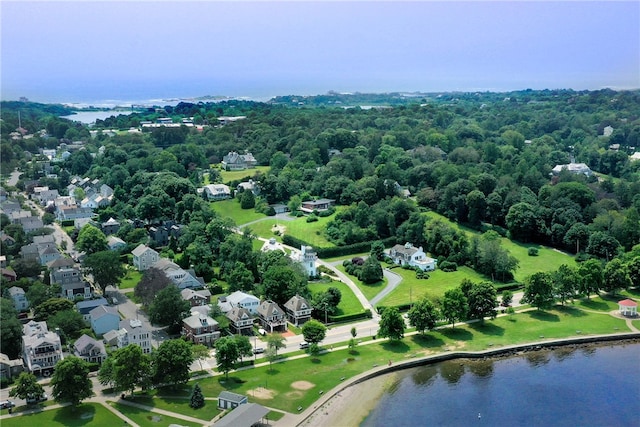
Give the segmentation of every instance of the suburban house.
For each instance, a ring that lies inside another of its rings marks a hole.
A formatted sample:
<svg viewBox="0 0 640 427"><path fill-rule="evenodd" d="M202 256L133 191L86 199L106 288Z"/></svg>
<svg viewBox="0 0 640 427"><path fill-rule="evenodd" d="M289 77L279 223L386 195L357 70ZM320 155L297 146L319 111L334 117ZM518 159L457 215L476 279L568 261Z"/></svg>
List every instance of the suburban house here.
<svg viewBox="0 0 640 427"><path fill-rule="evenodd" d="M160 225L156 226L153 226L148 229L148 233L151 240L158 246L166 246L169 242L169 237L170 235L168 227L164 225Z"/></svg>
<svg viewBox="0 0 640 427"><path fill-rule="evenodd" d="M249 294L240 291L236 291L226 297L226 301L229 305L230 308L238 307L242 307L247 309L251 315L256 315L258 307L260 304L260 300L253 295Z"/></svg>
<svg viewBox="0 0 640 427"><path fill-rule="evenodd" d="M152 348L150 339L151 335L148 329L144 327L141 321L137 319L125 319L119 322L119 329L110 331L104 334L104 340L106 344L119 348L123 348L130 344L134 344L140 346L145 354L150 353Z"/></svg>
<svg viewBox="0 0 640 427"><path fill-rule="evenodd" d="M24 363L22 358L16 359L10 359L5 353L0 353L0 378L9 380L13 378L18 376L24 369Z"/></svg>
<svg viewBox="0 0 640 427"><path fill-rule="evenodd" d="M223 409L232 409L237 407L242 404L247 404L248 400L247 396L242 395L235 393L227 391L223 391L219 393L218 402L218 408Z"/></svg>
<svg viewBox="0 0 640 427"><path fill-rule="evenodd" d="M47 263L47 266L50 272L71 268L75 265L75 263L71 258L63 257L59 257L54 260Z"/></svg>
<svg viewBox="0 0 640 427"><path fill-rule="evenodd" d="M249 311L242 307L234 307L224 315L229 319L231 327L235 334L246 335L251 335L253 326L253 319Z"/></svg>
<svg viewBox="0 0 640 427"><path fill-rule="evenodd" d="M258 308L259 319L264 329L270 332L279 331L286 331L287 327L287 322L285 316L285 312L274 302L270 300L267 300L262 302Z"/></svg>
<svg viewBox="0 0 640 427"><path fill-rule="evenodd" d="M163 272L179 289L192 288L199 288L205 285L203 278L197 277L192 269L185 270L167 258L161 258L152 266L155 268Z"/></svg>
<svg viewBox="0 0 640 427"><path fill-rule="evenodd" d="M111 217L107 221L102 223L100 228L105 235L108 236L112 234L116 234L120 228L120 224L118 221Z"/></svg>
<svg viewBox="0 0 640 427"><path fill-rule="evenodd" d="M568 164L556 165L552 170L552 175L558 175L561 171L566 170L574 174L583 174L587 176L593 175L592 170L584 163L570 163Z"/></svg>
<svg viewBox="0 0 640 427"><path fill-rule="evenodd" d="M220 338L219 323L207 315L197 313L183 319L181 335L186 339L196 344L203 344L211 347L215 341Z"/></svg>
<svg viewBox="0 0 640 427"><path fill-rule="evenodd" d="M210 302L211 292L207 289L195 291L191 289L187 288L182 290L181 293L183 300L190 302L191 307L202 306L208 305Z"/></svg>
<svg viewBox="0 0 640 427"><path fill-rule="evenodd" d="M143 271L148 269L156 263L160 259L158 253L154 250L143 244L139 244L132 252L133 258L133 264L136 269L140 271Z"/></svg>
<svg viewBox="0 0 640 427"><path fill-rule="evenodd" d="M221 163L222 169L229 171L236 170L242 170L256 167L257 162L255 158L251 153L247 152L244 154L240 154L236 152L232 151L227 154L223 158Z"/></svg>
<svg viewBox="0 0 640 427"><path fill-rule="evenodd" d="M302 246L300 252L296 251L292 251L290 256L293 261L298 263L302 265L306 272L309 277L313 277L317 276L317 267L316 269L317 254L311 246Z"/></svg>
<svg viewBox="0 0 640 427"><path fill-rule="evenodd" d="M92 323L91 322L90 312L95 308L102 305L108 305L108 301L103 297L97 299L87 300L80 301L75 304L77 311L82 315L84 320L88 323Z"/></svg>
<svg viewBox="0 0 640 427"><path fill-rule="evenodd" d="M20 218L15 222L22 225L24 232L27 233L33 232L44 227L43 221L37 217L28 217L24 218Z"/></svg>
<svg viewBox="0 0 640 427"><path fill-rule="evenodd" d="M3 278L9 282L15 282L17 279L17 275L15 271L11 269L3 268L1 270L1 274L2 278Z"/></svg>
<svg viewBox="0 0 640 427"><path fill-rule="evenodd" d="M107 357L106 349L103 342L97 340L85 334L77 339L73 346L74 355L90 363L102 363Z"/></svg>
<svg viewBox="0 0 640 427"><path fill-rule="evenodd" d="M58 361L63 359L61 341L59 335L48 330L46 322L35 322L33 320L23 326L22 348L23 352L23 358L28 371L37 375L40 374L46 375L50 373Z"/></svg>
<svg viewBox="0 0 640 427"><path fill-rule="evenodd" d="M61 297L72 300L77 296L81 296L85 299L90 299L92 296L92 292L91 285L87 282L83 280L82 272L76 268L64 268L50 272L51 283L61 285L62 290Z"/></svg>
<svg viewBox="0 0 640 427"><path fill-rule="evenodd" d="M258 184L251 179L248 180L250 181L239 183L236 189L236 194L239 192L247 191L251 191L252 192L254 196L258 196L260 193L260 188Z"/></svg>
<svg viewBox="0 0 640 427"><path fill-rule="evenodd" d="M335 200L331 199L318 199L320 200L303 201L301 205L300 210L305 213L311 213L315 210L316 211L326 211L335 204Z"/></svg>
<svg viewBox="0 0 640 427"><path fill-rule="evenodd" d="M298 295L295 295L287 301L284 305L288 320L296 326L302 325L311 318L312 308L306 299Z"/></svg>
<svg viewBox="0 0 640 427"><path fill-rule="evenodd" d="M25 291L19 287L14 286L8 289L8 293L12 301L15 308L18 312L22 312L28 310L29 306L29 303L26 297Z"/></svg>
<svg viewBox="0 0 640 427"><path fill-rule="evenodd" d="M116 236L110 234L107 238L107 245L109 250L113 251L117 251L122 249L126 247L127 246L126 242Z"/></svg>
<svg viewBox="0 0 640 427"><path fill-rule="evenodd" d="M437 264L437 260L429 257L424 252L422 247L416 248L410 243L407 242L405 245L396 245L389 250L389 255L396 264L403 265L408 265L412 267L417 267L424 271L432 271L436 269Z"/></svg>
<svg viewBox="0 0 640 427"><path fill-rule="evenodd" d="M272 204L268 206L273 209L275 213L276 214L282 214L288 212L289 210L288 206L283 204Z"/></svg>
<svg viewBox="0 0 640 427"><path fill-rule="evenodd" d="M231 193L230 189L227 185L221 184L210 184L203 187L203 193L207 200L212 200L214 201L227 199L231 197Z"/></svg>
<svg viewBox="0 0 640 427"><path fill-rule="evenodd" d="M64 206L62 207L58 207L57 212L57 217L59 221L63 221L81 219L89 219L94 216L93 211L91 208L80 207L76 206Z"/></svg>
<svg viewBox="0 0 640 427"><path fill-rule="evenodd" d="M92 329L96 335L102 335L109 331L118 329L120 322L120 316L117 309L114 307L106 305L98 305L89 312L90 322Z"/></svg>

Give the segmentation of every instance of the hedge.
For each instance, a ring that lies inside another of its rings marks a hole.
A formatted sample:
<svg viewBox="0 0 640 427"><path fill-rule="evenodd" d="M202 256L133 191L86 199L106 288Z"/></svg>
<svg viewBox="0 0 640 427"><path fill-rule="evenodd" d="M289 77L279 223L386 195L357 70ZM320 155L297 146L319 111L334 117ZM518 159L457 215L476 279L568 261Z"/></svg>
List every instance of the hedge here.
<svg viewBox="0 0 640 427"><path fill-rule="evenodd" d="M345 322L362 319L367 318L372 318L371 310L367 309L360 312L345 315L337 316L329 316L328 318L330 322L335 323L341 322Z"/></svg>
<svg viewBox="0 0 640 427"><path fill-rule="evenodd" d="M323 248L314 247L315 250L319 258L329 258L343 256L371 251L371 246L373 242L361 242L353 244L342 246ZM282 238L283 243L286 245L298 248L305 246L313 246L301 239L285 234ZM382 240L383 246L388 247L396 243L396 237L390 237Z"/></svg>

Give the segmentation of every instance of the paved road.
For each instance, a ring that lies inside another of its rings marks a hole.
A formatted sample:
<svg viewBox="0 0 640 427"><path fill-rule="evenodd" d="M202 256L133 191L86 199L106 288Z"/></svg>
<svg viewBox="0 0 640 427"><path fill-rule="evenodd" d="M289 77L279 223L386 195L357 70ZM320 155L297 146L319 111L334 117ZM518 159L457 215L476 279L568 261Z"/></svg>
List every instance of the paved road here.
<svg viewBox="0 0 640 427"><path fill-rule="evenodd" d="M169 338L169 337L164 328L152 325L145 312L141 310L140 306L129 299L123 291L114 289L113 287L108 287L106 292L112 302L114 297L117 301L116 307L124 319L137 319L141 321L144 327L151 331L151 341L152 347L157 348L161 343Z"/></svg>
<svg viewBox="0 0 640 427"><path fill-rule="evenodd" d="M23 173L16 170L14 170L10 175L7 181L7 185L10 186L14 187L16 186L20 176Z"/></svg>
<svg viewBox="0 0 640 427"><path fill-rule="evenodd" d="M373 298L370 301L371 305L375 306L385 297L391 293L402 281L402 277L388 269L384 268L382 273L387 280L387 286Z"/></svg>

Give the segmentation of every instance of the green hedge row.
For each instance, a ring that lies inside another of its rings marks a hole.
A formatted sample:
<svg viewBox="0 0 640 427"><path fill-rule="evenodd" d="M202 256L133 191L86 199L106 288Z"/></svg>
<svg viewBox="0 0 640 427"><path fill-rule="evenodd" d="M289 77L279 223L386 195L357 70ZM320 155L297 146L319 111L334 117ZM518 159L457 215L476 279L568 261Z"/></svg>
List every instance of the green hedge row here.
<svg viewBox="0 0 640 427"><path fill-rule="evenodd" d="M372 242L362 242L343 246L322 248L314 247L315 250L319 258L330 258L368 252L370 251ZM282 239L284 244L298 248L302 246L313 246L301 239L285 234ZM390 237L382 240L383 246L388 247L396 243L395 237Z"/></svg>
<svg viewBox="0 0 640 427"><path fill-rule="evenodd" d="M329 321L333 323L344 322L368 318L372 318L371 310L367 309L360 312L345 315L337 316L329 316Z"/></svg>

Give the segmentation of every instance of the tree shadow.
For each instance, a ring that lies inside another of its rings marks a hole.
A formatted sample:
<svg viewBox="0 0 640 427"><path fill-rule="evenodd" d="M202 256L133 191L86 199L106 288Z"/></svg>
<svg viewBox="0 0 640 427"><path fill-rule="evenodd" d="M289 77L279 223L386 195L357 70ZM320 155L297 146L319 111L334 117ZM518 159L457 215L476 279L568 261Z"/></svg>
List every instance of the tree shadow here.
<svg viewBox="0 0 640 427"><path fill-rule="evenodd" d="M471 324L468 326L475 331L484 335L491 336L500 336L504 335L504 328L501 327L492 323L484 322L476 322Z"/></svg>
<svg viewBox="0 0 640 427"><path fill-rule="evenodd" d="M228 380L223 377L219 379L218 380L219 385L223 388L221 389L230 390L235 390L241 388L243 384L239 381L236 381L237 377L229 376Z"/></svg>
<svg viewBox="0 0 640 427"><path fill-rule="evenodd" d="M588 299L590 300L583 300L578 304L581 306L585 308L597 311L608 311L609 307L607 303L603 301L598 301Z"/></svg>
<svg viewBox="0 0 640 427"><path fill-rule="evenodd" d="M572 317L582 317L587 316L587 313L586 313L578 308L570 306L561 306L557 308L559 309L558 310L565 314L569 315Z"/></svg>
<svg viewBox="0 0 640 427"><path fill-rule="evenodd" d="M439 331L448 338L454 340L464 341L468 341L473 338L473 334L469 331L465 329L457 328L449 328L451 329L446 329Z"/></svg>
<svg viewBox="0 0 640 427"><path fill-rule="evenodd" d="M443 340L439 338L434 337L433 335L425 334L417 334L410 337L410 338L414 343L418 345L422 348L436 348L441 347L445 344Z"/></svg>
<svg viewBox="0 0 640 427"><path fill-rule="evenodd" d="M400 340L391 340L393 341L388 341L383 343L382 346L386 351L389 351L395 353L405 353L409 351L409 347L407 344Z"/></svg>
<svg viewBox="0 0 640 427"><path fill-rule="evenodd" d="M79 406L68 406L58 409L53 419L61 425L72 425L76 426L89 425L93 424L94 416L95 418L96 409L93 405L84 404ZM24 423L28 425L28 421Z"/></svg>
<svg viewBox="0 0 640 427"><path fill-rule="evenodd" d="M272 368L271 369L267 369L266 373L271 376L275 376L279 374L280 374L280 370Z"/></svg>
<svg viewBox="0 0 640 427"><path fill-rule="evenodd" d="M559 316L555 314L540 310L535 310L537 311L533 311L527 312L531 318L542 321L553 322L559 322L560 320Z"/></svg>

